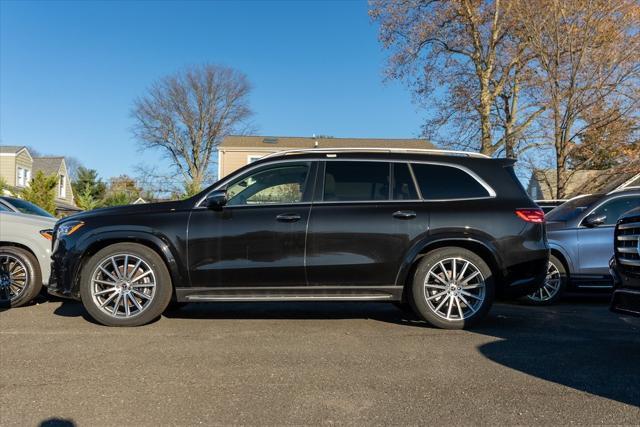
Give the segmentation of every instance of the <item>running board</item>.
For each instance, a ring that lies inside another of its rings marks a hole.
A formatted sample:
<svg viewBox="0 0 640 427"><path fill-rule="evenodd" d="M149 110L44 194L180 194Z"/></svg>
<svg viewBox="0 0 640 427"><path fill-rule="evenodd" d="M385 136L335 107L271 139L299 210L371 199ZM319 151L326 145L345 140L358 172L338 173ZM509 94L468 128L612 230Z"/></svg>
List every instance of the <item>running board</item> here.
<svg viewBox="0 0 640 427"><path fill-rule="evenodd" d="M176 299L181 302L246 302L269 301L401 301L403 288L398 286L363 287L349 286L305 286L303 287L261 287L231 288L227 287L211 288L176 288Z"/></svg>

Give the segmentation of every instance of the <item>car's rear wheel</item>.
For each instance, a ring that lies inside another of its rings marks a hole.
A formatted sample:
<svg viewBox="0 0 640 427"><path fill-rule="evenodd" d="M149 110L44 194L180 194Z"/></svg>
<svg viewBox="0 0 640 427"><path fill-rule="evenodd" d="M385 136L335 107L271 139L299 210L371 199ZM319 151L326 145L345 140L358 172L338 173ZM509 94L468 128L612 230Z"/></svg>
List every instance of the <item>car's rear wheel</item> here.
<svg viewBox="0 0 640 427"><path fill-rule="evenodd" d="M463 248L453 247L447 247L434 250L423 257L416 270L412 286L412 296L411 301L416 312L426 321L436 327L447 329L462 329L473 325L486 316L494 300L494 283L492 271L484 260L475 253Z"/></svg>
<svg viewBox="0 0 640 427"><path fill-rule="evenodd" d="M172 292L171 278L163 259L153 250L143 245L132 243L122 243L109 246L96 253L85 265L81 274L80 294L84 306L94 319L107 326L139 326L150 322L162 314L171 300Z"/></svg>
<svg viewBox="0 0 640 427"><path fill-rule="evenodd" d="M566 287L567 278L566 271L562 262L556 257L551 255L549 260L546 278L543 286L539 289L526 297L525 298L525 302L532 305L549 305L558 301L561 297Z"/></svg>
<svg viewBox="0 0 640 427"><path fill-rule="evenodd" d="M42 279L39 265L35 257L29 252L23 249L11 246L4 246L0 248L0 303L13 307L17 307L25 305L38 295L42 287Z"/></svg>

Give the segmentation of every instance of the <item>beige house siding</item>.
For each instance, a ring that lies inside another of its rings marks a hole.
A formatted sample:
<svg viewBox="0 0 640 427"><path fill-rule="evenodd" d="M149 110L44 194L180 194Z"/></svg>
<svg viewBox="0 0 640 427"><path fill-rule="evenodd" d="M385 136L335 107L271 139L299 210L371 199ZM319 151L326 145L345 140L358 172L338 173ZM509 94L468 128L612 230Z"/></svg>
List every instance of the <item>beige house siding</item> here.
<svg viewBox="0 0 640 427"><path fill-rule="evenodd" d="M22 149L16 153L3 153L0 157L0 176L5 180L7 185L13 187L18 186L18 178L17 180L18 167L28 171L32 177L32 166L33 162L32 158L26 149Z"/></svg>
<svg viewBox="0 0 640 427"><path fill-rule="evenodd" d="M251 162L251 159L255 159L281 150L258 151L254 150L245 150L221 149L219 152L219 178L223 178L238 169L246 165Z"/></svg>
<svg viewBox="0 0 640 427"><path fill-rule="evenodd" d="M73 192L69 175L66 167L66 163L63 160L58 171L58 175L59 183L57 193L57 200L65 201L70 204L74 205L74 199ZM65 178L65 197L63 198L60 197L59 188L60 190L60 180L63 175Z"/></svg>
<svg viewBox="0 0 640 427"><path fill-rule="evenodd" d="M23 152L18 153L16 157L15 166L14 179L17 180L17 177L18 167L25 169L30 171L30 176L33 177L33 169L32 171L33 160L26 150L21 151ZM17 181L15 185L18 185Z"/></svg>
<svg viewBox="0 0 640 427"><path fill-rule="evenodd" d="M9 155L0 156L0 177L2 177L8 186L12 186L12 187L16 185L16 177L15 156Z"/></svg>

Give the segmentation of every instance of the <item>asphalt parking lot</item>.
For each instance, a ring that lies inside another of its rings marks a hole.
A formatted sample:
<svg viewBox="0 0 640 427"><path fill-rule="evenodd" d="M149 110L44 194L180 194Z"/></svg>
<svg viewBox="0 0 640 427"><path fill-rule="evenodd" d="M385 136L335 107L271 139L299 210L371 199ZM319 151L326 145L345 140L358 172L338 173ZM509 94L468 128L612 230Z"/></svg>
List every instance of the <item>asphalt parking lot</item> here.
<svg viewBox="0 0 640 427"><path fill-rule="evenodd" d="M623 318L608 312L605 300L573 299L554 307L538 308L497 303L488 321L472 331L445 331L430 328L388 304L364 303L237 303L188 305L145 327L127 329L105 328L85 319L79 303L41 300L39 304L0 312L0 425L69 425L318 424L401 425L438 424L637 424L640 420L640 319Z"/></svg>

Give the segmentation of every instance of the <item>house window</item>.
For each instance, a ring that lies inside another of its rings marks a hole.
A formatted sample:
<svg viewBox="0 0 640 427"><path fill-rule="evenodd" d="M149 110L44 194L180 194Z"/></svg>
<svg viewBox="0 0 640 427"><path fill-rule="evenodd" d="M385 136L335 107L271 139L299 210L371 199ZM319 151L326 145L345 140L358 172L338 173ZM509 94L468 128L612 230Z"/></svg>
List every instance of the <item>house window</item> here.
<svg viewBox="0 0 640 427"><path fill-rule="evenodd" d="M65 175L60 175L59 184L59 197L61 198L65 198L66 196L66 179Z"/></svg>
<svg viewBox="0 0 640 427"><path fill-rule="evenodd" d="M31 171L28 169L20 167L18 167L17 170L17 186L21 187L25 187L28 186L31 179Z"/></svg>
<svg viewBox="0 0 640 427"><path fill-rule="evenodd" d="M263 156L259 155L248 155L247 158L247 164L253 163L254 162L258 160Z"/></svg>

